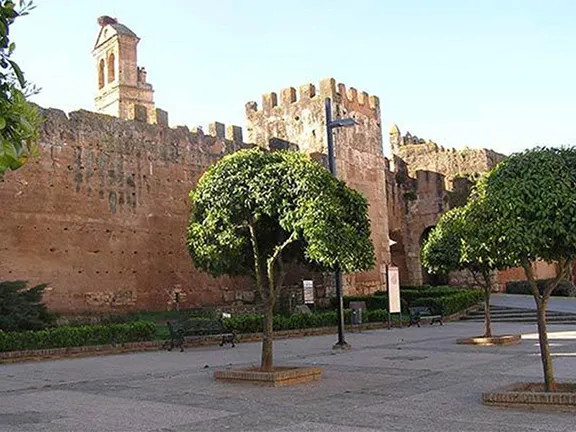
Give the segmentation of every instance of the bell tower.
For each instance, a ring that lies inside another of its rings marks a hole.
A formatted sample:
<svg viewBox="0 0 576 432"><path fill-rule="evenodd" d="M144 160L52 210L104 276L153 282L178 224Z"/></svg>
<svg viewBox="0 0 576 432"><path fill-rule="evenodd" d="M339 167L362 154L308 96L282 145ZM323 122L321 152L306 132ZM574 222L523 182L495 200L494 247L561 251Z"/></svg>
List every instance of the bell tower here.
<svg viewBox="0 0 576 432"><path fill-rule="evenodd" d="M107 16L102 16L97 19L100 29L92 54L96 64L97 80L97 93L95 99L95 106L97 112L114 116L128 120L136 120L154 124L157 123L157 114L153 97L154 91L151 84L147 83L145 69L137 65L137 46L140 40L136 34L126 26L120 23L114 18Z"/></svg>

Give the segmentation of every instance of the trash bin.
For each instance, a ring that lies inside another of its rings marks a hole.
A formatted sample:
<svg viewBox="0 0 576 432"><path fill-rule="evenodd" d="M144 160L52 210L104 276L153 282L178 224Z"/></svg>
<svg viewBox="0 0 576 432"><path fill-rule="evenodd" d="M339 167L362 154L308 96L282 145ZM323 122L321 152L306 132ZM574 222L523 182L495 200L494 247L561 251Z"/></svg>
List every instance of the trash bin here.
<svg viewBox="0 0 576 432"><path fill-rule="evenodd" d="M363 312L366 308L365 302L350 302L349 306L351 310L352 314L352 324L354 325L358 325L362 324L362 316Z"/></svg>

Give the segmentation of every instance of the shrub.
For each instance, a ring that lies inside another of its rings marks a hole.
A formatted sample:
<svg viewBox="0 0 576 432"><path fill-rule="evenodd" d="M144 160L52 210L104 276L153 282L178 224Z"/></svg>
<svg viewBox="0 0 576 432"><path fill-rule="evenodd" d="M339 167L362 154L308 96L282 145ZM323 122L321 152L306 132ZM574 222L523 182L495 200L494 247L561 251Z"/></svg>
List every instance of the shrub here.
<svg viewBox="0 0 576 432"><path fill-rule="evenodd" d="M350 302L359 301L363 301L366 305L367 310L388 309L388 299L387 294L383 296L344 296L344 308L349 308ZM336 309L338 304L338 300L336 296L330 300L332 308Z"/></svg>
<svg viewBox="0 0 576 432"><path fill-rule="evenodd" d="M312 328L336 326L338 321L338 316L336 311L325 312L310 314L295 314L290 316L278 315L274 316L273 326L275 331ZM225 321L225 326L228 331L234 330L239 333L258 333L263 331L263 315L259 314L250 314L248 315L233 316ZM381 322L387 319L387 310L378 309L364 311L362 319L363 322ZM352 315L351 310L345 309L344 313L345 323L350 324Z"/></svg>
<svg viewBox="0 0 576 432"><path fill-rule="evenodd" d="M45 305L41 302L43 293L47 285L43 284L27 289L28 281L7 281L5 282L0 282L0 330L7 331L36 330L40 330L54 325L56 321L56 315L48 311Z"/></svg>
<svg viewBox="0 0 576 432"><path fill-rule="evenodd" d="M437 287L428 287L425 289L405 289L400 291L401 297L401 308L403 313L407 313L410 306L427 306L436 312L448 315L456 313L466 309L482 301L483 297L482 291L463 288L459 288L443 286ZM345 307L349 307L350 301L364 301L369 312L373 311L382 310L386 313L388 306L388 296L345 296L344 301ZM335 300L332 304L335 307L337 303Z"/></svg>
<svg viewBox="0 0 576 432"><path fill-rule="evenodd" d="M441 297L422 297L415 300L409 306L426 306L431 308L433 312L445 315L449 315L460 312L468 308L477 304L483 300L483 291L479 290L462 290L452 295Z"/></svg>
<svg viewBox="0 0 576 432"><path fill-rule="evenodd" d="M444 286L432 287L429 286L424 289L400 289L401 301L401 307L403 311L407 311L407 308L413 304L417 300L421 298L438 298L445 297L464 292L470 291L469 289ZM344 296L344 307L349 308L350 302L357 301L361 301L365 302L367 310L388 309L388 297L385 292L384 295L360 296ZM331 298L331 305L333 309L337 308L338 298Z"/></svg>
<svg viewBox="0 0 576 432"><path fill-rule="evenodd" d="M526 294L533 295L530 286L529 281L525 280L519 281L510 281L506 283L506 293L513 294ZM562 280L552 294L554 296L561 296L570 297L576 295L576 288L573 283L567 280ZM551 279L541 279L536 281L541 295L542 294L545 286Z"/></svg>
<svg viewBox="0 0 576 432"><path fill-rule="evenodd" d="M187 319L180 323L181 328L183 329L185 335L201 335L216 334L221 332L222 327L220 323L217 319L208 317L192 317Z"/></svg>
<svg viewBox="0 0 576 432"><path fill-rule="evenodd" d="M0 352L23 350L45 349L122 343L152 340L156 329L154 323L148 322L135 322L126 324L95 325L77 326L66 326L36 331L14 332L6 332L0 331Z"/></svg>
<svg viewBox="0 0 576 432"><path fill-rule="evenodd" d="M450 287L431 287L427 289L413 290L407 289L401 292L401 298L407 302L410 306L415 301L421 298L438 298L450 296L459 293L468 291L467 289L463 289Z"/></svg>
<svg viewBox="0 0 576 432"><path fill-rule="evenodd" d="M422 286L416 285L401 285L400 288L401 291L406 290L425 290L433 287L429 285L420 285Z"/></svg>

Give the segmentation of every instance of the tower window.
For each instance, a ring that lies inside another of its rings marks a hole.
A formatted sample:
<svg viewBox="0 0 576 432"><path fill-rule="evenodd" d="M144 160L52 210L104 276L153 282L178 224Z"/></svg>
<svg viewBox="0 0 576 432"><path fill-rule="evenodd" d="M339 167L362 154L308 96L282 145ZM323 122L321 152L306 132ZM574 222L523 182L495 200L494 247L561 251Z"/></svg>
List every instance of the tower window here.
<svg viewBox="0 0 576 432"><path fill-rule="evenodd" d="M104 59L101 59L99 63L98 70L98 88L101 89L104 87L105 83L105 79L104 75L105 65Z"/></svg>
<svg viewBox="0 0 576 432"><path fill-rule="evenodd" d="M108 58L108 83L113 82L115 79L115 57L113 53L111 53Z"/></svg>

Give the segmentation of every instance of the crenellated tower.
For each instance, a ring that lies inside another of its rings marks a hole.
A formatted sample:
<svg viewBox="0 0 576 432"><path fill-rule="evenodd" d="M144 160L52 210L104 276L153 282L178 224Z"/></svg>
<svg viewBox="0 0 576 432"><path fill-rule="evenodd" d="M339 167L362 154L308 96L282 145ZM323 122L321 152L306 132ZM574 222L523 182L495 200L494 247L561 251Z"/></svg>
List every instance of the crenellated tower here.
<svg viewBox="0 0 576 432"><path fill-rule="evenodd" d="M371 221L372 238L376 253L377 266L369 272L345 276L345 293L368 293L384 288L385 280L382 271L390 258L388 236L388 221L386 199L385 175L379 99L352 87L347 89L344 84L337 84L333 77L321 81L318 87L310 84L282 89L279 94L273 92L262 95L261 107L255 102L246 103L247 131L247 141L265 147L270 147L273 142L279 140L297 145L300 150L312 155L327 155L327 141L326 120L324 100L329 97L332 102L332 119L351 117L358 123L354 127L333 129L336 165L339 177L352 187L364 194L370 203L369 214Z"/></svg>
<svg viewBox="0 0 576 432"><path fill-rule="evenodd" d="M107 16L101 16L98 20L100 30L92 54L96 64L97 76L97 94L95 98L96 112L110 115L129 120L136 120L154 124L157 123L168 124L167 113L156 109L153 96L154 91L152 85L147 82L147 74L144 68L138 66L137 57L137 47L140 40L138 36L126 26L120 23L114 18Z"/></svg>

